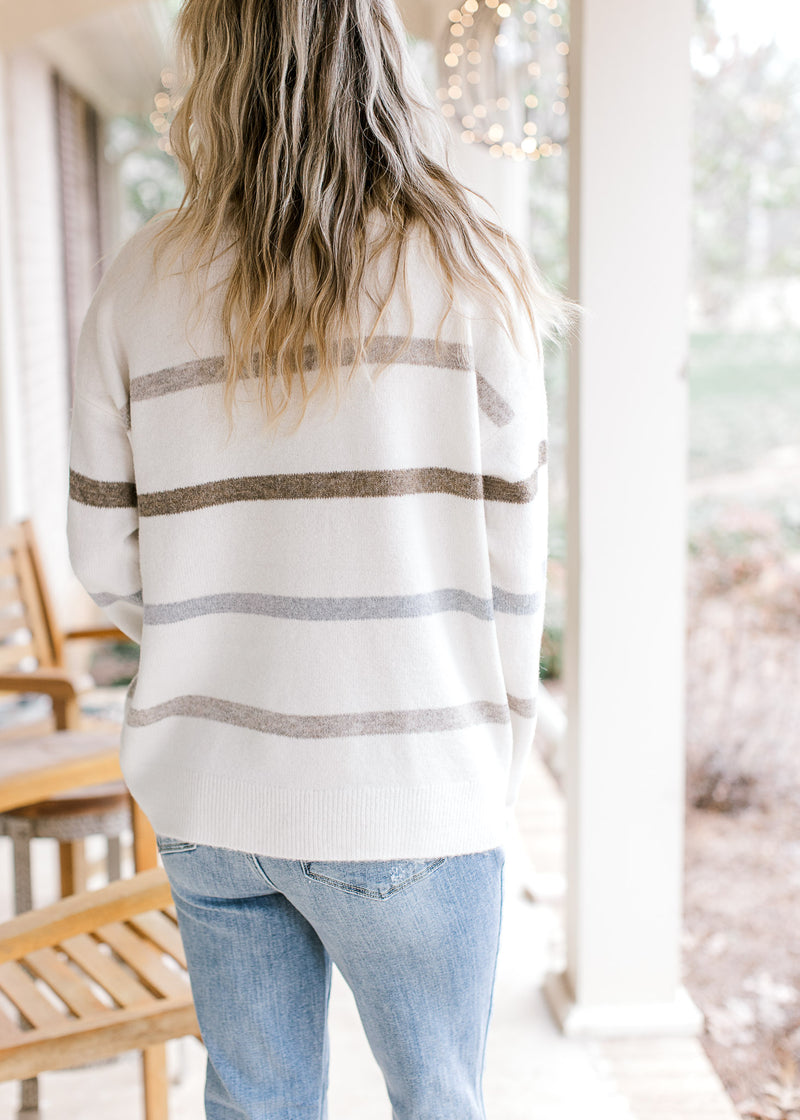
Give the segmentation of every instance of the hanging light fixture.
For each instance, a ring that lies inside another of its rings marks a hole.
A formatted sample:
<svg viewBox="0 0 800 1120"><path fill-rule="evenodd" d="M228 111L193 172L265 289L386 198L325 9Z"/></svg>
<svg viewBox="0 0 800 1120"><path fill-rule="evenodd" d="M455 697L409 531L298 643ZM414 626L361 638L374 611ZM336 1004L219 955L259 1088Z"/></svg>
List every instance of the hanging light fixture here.
<svg viewBox="0 0 800 1120"><path fill-rule="evenodd" d="M439 62L440 87L437 92L445 116L460 130L463 142L485 144L494 158L537 159L559 154L567 138L568 56L568 16L564 0L467 0L451 10Z"/></svg>

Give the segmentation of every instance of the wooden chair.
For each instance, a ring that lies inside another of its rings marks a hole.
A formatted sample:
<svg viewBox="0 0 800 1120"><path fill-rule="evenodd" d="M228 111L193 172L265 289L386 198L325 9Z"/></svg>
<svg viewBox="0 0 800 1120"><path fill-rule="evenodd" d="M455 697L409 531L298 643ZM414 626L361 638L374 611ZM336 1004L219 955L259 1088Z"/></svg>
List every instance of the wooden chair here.
<svg viewBox="0 0 800 1120"><path fill-rule="evenodd" d="M21 1024L0 1007L0 1081L30 1078L44 1071L70 1068L135 1049L140 1049L190 1034L200 1038L177 922L166 874L158 867L100 889L66 897L45 908L20 915L0 926L0 993L18 1012ZM166 1075L157 1095L145 1092L146 1120L165 1120Z"/></svg>
<svg viewBox="0 0 800 1120"><path fill-rule="evenodd" d="M98 626L63 632L57 623L30 520L12 526L0 527L0 692L41 693L51 698L55 727L63 735L32 735L28 726L4 732L0 738L0 752L27 749L35 760L38 747L46 741L48 761L52 771L53 756L63 752L67 764L76 737L86 733L78 702L81 688L66 667L64 657L66 640L126 638L116 627ZM134 866L138 872L157 866L156 840L148 822L127 791L118 770L111 776L106 769L84 769L72 788L42 789L38 797L17 799L13 806L0 813L0 832L11 836L14 844L16 911L31 907L30 842L34 836L50 836L59 841L61 892L64 896L86 887L84 837L99 832L114 841L123 824L132 824L134 836ZM151 1105L152 1116L166 1116L165 1047L155 1046L144 1051L145 1092L149 1101L162 1100L161 1108ZM22 1083L22 1111L35 1114L39 1091L34 1077ZM110 871L119 871L116 859Z"/></svg>
<svg viewBox="0 0 800 1120"><path fill-rule="evenodd" d="M78 730L84 725L79 706L80 685L66 667L64 653L66 641L84 639L127 639L118 629L104 625L62 632L53 610L31 520L0 528L0 692L38 693L50 696L56 730ZM29 805L0 821L0 830L14 838L17 910L25 910L31 907L30 859L29 842L34 836L48 836L59 841L62 896L86 887L84 837L100 831L113 845L133 807L122 780L93 791L82 791L78 801L74 792L64 792L38 805ZM154 850L149 861L140 866L153 866L156 862ZM112 871L118 869L118 850L113 861Z"/></svg>
<svg viewBox="0 0 800 1120"><path fill-rule="evenodd" d="M31 804L42 804L44 799L74 789L120 779L118 735L99 731L77 731L65 730L43 735L32 735L4 743L0 752L0 814ZM166 1050L164 1042L146 1046L143 1052L143 1075L148 1120L166 1120L167 1109ZM133 822L134 862L137 868L150 869L157 867L155 836L147 818L133 800ZM38 1083L35 1075L22 1081L22 1116L38 1117Z"/></svg>

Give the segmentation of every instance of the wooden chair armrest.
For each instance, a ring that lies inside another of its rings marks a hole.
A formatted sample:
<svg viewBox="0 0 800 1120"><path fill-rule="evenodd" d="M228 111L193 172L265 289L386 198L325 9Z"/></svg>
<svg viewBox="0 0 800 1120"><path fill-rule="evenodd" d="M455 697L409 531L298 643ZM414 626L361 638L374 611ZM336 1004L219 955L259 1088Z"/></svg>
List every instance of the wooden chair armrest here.
<svg viewBox="0 0 800 1120"><path fill-rule="evenodd" d="M173 903L167 877L162 866L136 873L132 878L116 880L103 888L67 896L48 906L28 911L0 924L0 963L20 958L37 949L53 946L72 936L90 931L108 923L124 920L151 910L162 909Z"/></svg>
<svg viewBox="0 0 800 1120"><path fill-rule="evenodd" d="M85 639L96 640L111 640L135 644L129 637L116 627L99 624L95 626L88 626L72 629L64 632L63 637L67 640L81 640Z"/></svg>
<svg viewBox="0 0 800 1120"><path fill-rule="evenodd" d="M44 693L57 700L68 700L75 699L81 690L76 684L74 676L69 671L56 668L44 668L27 671L16 671L0 673L0 692L29 693Z"/></svg>

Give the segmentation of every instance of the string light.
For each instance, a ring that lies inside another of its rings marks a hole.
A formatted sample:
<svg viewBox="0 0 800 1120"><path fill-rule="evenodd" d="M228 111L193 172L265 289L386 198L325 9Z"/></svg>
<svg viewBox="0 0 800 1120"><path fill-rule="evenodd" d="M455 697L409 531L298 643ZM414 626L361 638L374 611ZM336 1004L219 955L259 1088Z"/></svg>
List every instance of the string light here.
<svg viewBox="0 0 800 1120"><path fill-rule="evenodd" d="M493 158L538 159L560 154L567 137L567 103L570 81L564 67L569 53L567 0L465 0L460 6L451 8L440 65L445 83L437 92L444 116L456 117L454 101L458 102L457 118L463 143L486 145Z"/></svg>
<svg viewBox="0 0 800 1120"><path fill-rule="evenodd" d="M153 101L155 108L149 115L149 119L154 130L158 135L157 143L159 148L169 154L174 154L169 137L169 132L174 115L182 102L182 98L177 91L178 79L175 73L166 67L161 72L160 76L162 87L154 96Z"/></svg>

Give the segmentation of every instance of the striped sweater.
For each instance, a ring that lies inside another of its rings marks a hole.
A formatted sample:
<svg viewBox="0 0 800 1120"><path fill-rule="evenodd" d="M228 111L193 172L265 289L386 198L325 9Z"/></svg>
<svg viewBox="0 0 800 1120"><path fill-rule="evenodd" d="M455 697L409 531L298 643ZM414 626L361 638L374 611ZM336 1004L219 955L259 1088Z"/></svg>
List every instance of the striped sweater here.
<svg viewBox="0 0 800 1120"><path fill-rule="evenodd" d="M83 323L77 352L71 430L67 531L71 562L78 579L113 623L141 645L139 669L126 697L120 756L126 783L158 832L185 840L289 859L421 858L479 851L504 843L535 728L547 561L547 404L542 365L529 324L520 322L521 352L477 297L462 294L433 342L447 303L428 243L416 232L407 243L406 269L414 316L411 349L374 379L375 363L409 328L399 289L394 293L357 377L343 393L340 405L312 402L298 430L266 432L255 378L239 383L231 439L223 407L223 342L213 291L206 315L193 325L189 283L178 273L154 277L149 225L129 239L106 270ZM309 385L315 377L314 347L306 347Z"/></svg>

